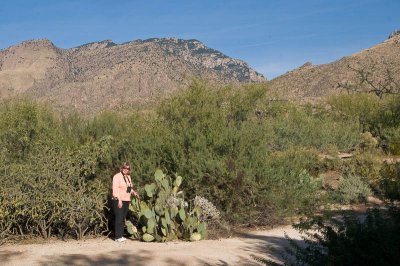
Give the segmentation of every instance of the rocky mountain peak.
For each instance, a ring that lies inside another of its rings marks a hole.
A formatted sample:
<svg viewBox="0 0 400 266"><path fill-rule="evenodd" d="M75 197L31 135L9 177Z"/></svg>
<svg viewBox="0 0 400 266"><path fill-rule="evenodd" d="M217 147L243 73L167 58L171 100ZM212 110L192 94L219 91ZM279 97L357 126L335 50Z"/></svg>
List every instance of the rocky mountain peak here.
<svg viewBox="0 0 400 266"><path fill-rule="evenodd" d="M118 45L111 40L109 39L107 40L100 41L96 42L93 42L78 46L79 47L71 48L74 50L79 49L83 49L90 50L101 49L115 46Z"/></svg>
<svg viewBox="0 0 400 266"><path fill-rule="evenodd" d="M175 38L155 38L144 40L138 40L117 44L110 40L106 40L89 43L69 49L60 49L47 39L27 41L4 50L0 51L0 100L22 94L28 94L35 99L49 103L57 109L64 111L76 111L90 115L106 109L118 109L130 104L147 102L156 96L162 96L176 90L186 88L195 77L212 82L229 84L234 83L262 82L267 81L262 75L250 68L248 64L241 60L231 58L214 49L209 48L198 40L186 40Z"/></svg>
<svg viewBox="0 0 400 266"><path fill-rule="evenodd" d="M49 40L47 39L31 39L33 40L28 40L21 43L7 48L0 51L6 51L6 50L10 51L14 51L23 49L30 50L39 50L45 48L54 49L58 48Z"/></svg>
<svg viewBox="0 0 400 266"><path fill-rule="evenodd" d="M398 37L396 38L400 38L400 30L396 30L391 33L390 34L388 37L388 39L394 38Z"/></svg>
<svg viewBox="0 0 400 266"><path fill-rule="evenodd" d="M201 42L195 39L186 40L174 38L165 38L163 39L156 39L150 41L157 42L166 53L178 57L183 58L195 66L201 68L206 68L225 73L227 78L232 77L241 82L262 82L267 79L261 74L251 69L247 63L241 60L232 58L214 49L208 47Z"/></svg>

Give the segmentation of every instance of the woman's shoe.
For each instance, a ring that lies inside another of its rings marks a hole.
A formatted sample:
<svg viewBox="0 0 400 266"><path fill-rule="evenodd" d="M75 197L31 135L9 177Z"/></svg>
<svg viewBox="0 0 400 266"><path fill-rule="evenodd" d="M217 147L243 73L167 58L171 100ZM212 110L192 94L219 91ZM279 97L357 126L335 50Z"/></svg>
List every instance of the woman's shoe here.
<svg viewBox="0 0 400 266"><path fill-rule="evenodd" d="M127 240L126 238L122 237L114 240L116 241L114 242L123 242Z"/></svg>

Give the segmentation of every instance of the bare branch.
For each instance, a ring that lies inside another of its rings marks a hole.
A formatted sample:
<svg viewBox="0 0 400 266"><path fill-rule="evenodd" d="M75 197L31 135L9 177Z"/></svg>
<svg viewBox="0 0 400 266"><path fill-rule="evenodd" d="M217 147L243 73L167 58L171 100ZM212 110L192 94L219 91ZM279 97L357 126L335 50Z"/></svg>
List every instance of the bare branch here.
<svg viewBox="0 0 400 266"><path fill-rule="evenodd" d="M383 62L382 63L385 67L384 72L378 78L377 76L381 71L378 70L383 68L381 67L377 67L375 61L368 69L364 68L359 68L348 65L347 67L356 74L356 80L352 81L347 80L343 82L338 83L337 87L345 89L348 93L353 92L362 92L373 93L381 98L386 94L400 94L400 81L395 79L392 71L387 63Z"/></svg>

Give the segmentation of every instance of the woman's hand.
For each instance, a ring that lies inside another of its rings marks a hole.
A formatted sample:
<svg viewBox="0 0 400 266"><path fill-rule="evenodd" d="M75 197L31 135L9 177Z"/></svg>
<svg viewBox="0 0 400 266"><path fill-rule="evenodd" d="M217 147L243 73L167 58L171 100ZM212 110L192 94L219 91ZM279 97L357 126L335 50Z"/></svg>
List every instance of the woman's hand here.
<svg viewBox="0 0 400 266"><path fill-rule="evenodd" d="M118 202L118 208L122 208L122 200L119 199Z"/></svg>
<svg viewBox="0 0 400 266"><path fill-rule="evenodd" d="M132 189L132 193L136 198L140 199L140 198L137 192L133 190Z"/></svg>

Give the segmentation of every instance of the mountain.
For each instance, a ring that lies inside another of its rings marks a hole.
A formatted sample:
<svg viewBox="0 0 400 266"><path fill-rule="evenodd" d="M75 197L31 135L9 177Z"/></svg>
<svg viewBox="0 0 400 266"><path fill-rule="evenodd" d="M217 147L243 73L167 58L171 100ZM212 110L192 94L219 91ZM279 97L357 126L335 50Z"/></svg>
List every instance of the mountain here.
<svg viewBox="0 0 400 266"><path fill-rule="evenodd" d="M69 49L63 49L56 47L51 41L44 39L27 41L0 51L0 100L22 95L27 95L39 101L48 103L60 111L75 111L85 114L93 114L106 109L120 109L128 105L145 103L155 96L163 95L188 86L194 77L220 83L240 83L263 82L267 79L252 69L243 61L231 58L213 49L209 48L199 41L195 40L185 40L173 38L138 40L120 44L116 44L109 40L90 43Z"/></svg>
<svg viewBox="0 0 400 266"><path fill-rule="evenodd" d="M400 81L400 33L397 32L390 35L388 39L381 43L371 48L361 51L328 64L318 65L314 65L309 62L300 67L274 79L269 82L270 85L274 90L288 98L293 100L310 101L317 100L324 96L343 92L347 91L342 86L348 84L355 85L360 83L360 73L367 74L369 79L376 85L380 82L384 82L388 71L397 82ZM368 85L363 84L364 89L368 89Z"/></svg>

